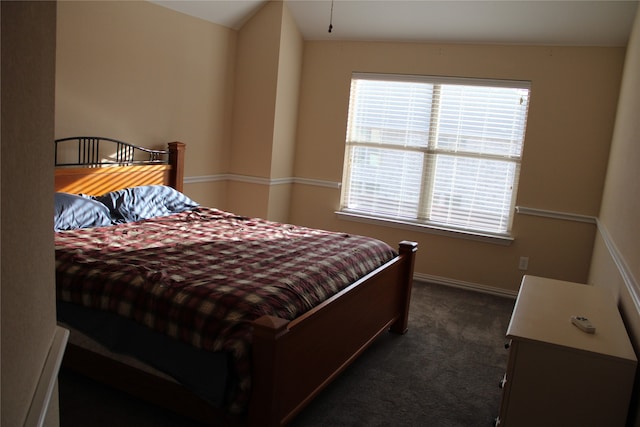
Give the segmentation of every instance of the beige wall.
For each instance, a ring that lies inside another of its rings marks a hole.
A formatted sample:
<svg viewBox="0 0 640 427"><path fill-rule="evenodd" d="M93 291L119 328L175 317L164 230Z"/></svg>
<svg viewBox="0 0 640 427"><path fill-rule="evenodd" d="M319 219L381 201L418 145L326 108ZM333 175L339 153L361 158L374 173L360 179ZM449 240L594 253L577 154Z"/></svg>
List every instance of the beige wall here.
<svg viewBox="0 0 640 427"><path fill-rule="evenodd" d="M226 172L229 159L228 150L231 132L231 114L236 46L236 31L181 14L151 3L141 1L123 2L117 1L89 2L59 1L58 6L56 101L56 137L83 135L107 136L154 148L162 148L166 142L177 140L187 143L185 177L205 177ZM221 205L226 191L213 183L184 186L186 193L204 205Z"/></svg>
<svg viewBox="0 0 640 427"><path fill-rule="evenodd" d="M52 342L55 326L55 285L53 258L53 179L52 168L53 160L52 143L54 131L54 85L56 13L55 2L1 2L1 75L2 112L1 123L1 279L1 425L6 426L23 426L25 421L42 368ZM58 426L57 390L44 425Z"/></svg>
<svg viewBox="0 0 640 427"><path fill-rule="evenodd" d="M288 221L291 185L279 183L272 185L274 180L291 178L294 166L295 141L297 121L297 110L303 50L303 40L293 18L285 4L280 1L269 1L239 30L236 63L236 89L234 103L231 150L230 174L256 178L251 186L230 181L226 207L230 210L246 215L259 216L283 222Z"/></svg>
<svg viewBox="0 0 640 427"><path fill-rule="evenodd" d="M532 82L531 101L517 204L527 207L591 216L598 215L624 56L624 48L449 45L410 43L324 42L305 42L295 169L295 177L340 183L342 173L350 78L353 71L457 76L502 79L527 80ZM333 211L338 207L340 191L309 185L295 185L291 218L295 223L374 235L395 244L403 238L420 242L416 273L467 283L516 291L523 273L517 269L519 256L529 256L529 274L583 282L587 277L596 225L516 214L513 228L514 244L503 246L404 230L367 226L337 219Z"/></svg>
<svg viewBox="0 0 640 427"><path fill-rule="evenodd" d="M421 244L416 267L417 274L515 292L523 272L517 269L519 256L529 256L529 274L583 282L587 280L596 228L593 224L516 214L513 230L515 241L507 246L337 220L334 212L338 206L342 172L350 74L354 71L407 73L532 80L532 97L517 204L521 206L591 216L598 216L625 51L621 48L454 45L419 43L303 42L285 3L269 2L237 32L144 2L61 2L58 8L58 41L56 137L84 133L100 133L146 144L176 139L187 142L186 192L201 202L244 214L377 236L394 245L401 239L412 239ZM280 183L292 177L329 183L334 186ZM232 175L232 180L207 178Z"/></svg>
<svg viewBox="0 0 640 427"><path fill-rule="evenodd" d="M287 7L283 7L279 61L279 68L276 97L275 124L273 139L273 153L271 165L271 178L288 178L293 176L298 110L298 104L304 42L295 22Z"/></svg>
<svg viewBox="0 0 640 427"><path fill-rule="evenodd" d="M272 150L278 77L282 11L283 5L279 2L270 2L258 11L238 32L238 44L236 56L236 89L234 98L233 125L233 140L229 170L236 174L255 177L271 178Z"/></svg>
<svg viewBox="0 0 640 427"><path fill-rule="evenodd" d="M282 12L278 79L277 84L275 122L272 151L271 174L271 179L290 179L293 175L295 155L298 104L304 43L293 17L285 5ZM289 221L292 187L291 183L282 183L278 185L272 185L269 191L268 219L283 222Z"/></svg>
<svg viewBox="0 0 640 427"><path fill-rule="evenodd" d="M640 9L636 16L632 34L628 45L623 78L620 95L600 215L599 231L594 249L589 282L598 286L607 287L618 302L637 355L640 355L640 286L638 280L640 276L640 227L638 219L640 215L640 125L638 119L640 115ZM638 371L630 425L640 426L640 409L638 399L640 395L640 373Z"/></svg>

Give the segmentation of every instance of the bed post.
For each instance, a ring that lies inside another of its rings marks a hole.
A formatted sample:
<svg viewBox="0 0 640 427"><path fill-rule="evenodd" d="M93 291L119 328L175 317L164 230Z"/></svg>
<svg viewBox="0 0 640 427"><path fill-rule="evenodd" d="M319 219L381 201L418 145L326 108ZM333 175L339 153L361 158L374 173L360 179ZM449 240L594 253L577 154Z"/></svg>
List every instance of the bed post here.
<svg viewBox="0 0 640 427"><path fill-rule="evenodd" d="M390 330L395 333L404 334L408 331L408 321L409 309L413 279L413 275L415 259L415 253L417 252L418 246L417 242L405 241L401 241L399 245L399 251L400 255L404 260L403 267L399 273L399 280L405 296L402 299L401 315L391 326Z"/></svg>
<svg viewBox="0 0 640 427"><path fill-rule="evenodd" d="M171 167L169 182L169 185L179 191L183 192L184 168L184 164L185 144L181 142L168 142L169 157L168 162Z"/></svg>
<svg viewBox="0 0 640 427"><path fill-rule="evenodd" d="M280 425L281 416L278 401L279 395L278 390L279 386L278 379L282 374L279 369L281 353L279 349L279 339L288 332L287 327L290 321L272 316L263 316L253 322L253 336L252 363L253 369L252 394L248 422L248 427L270 427Z"/></svg>
<svg viewBox="0 0 640 427"><path fill-rule="evenodd" d="M253 321L251 401L249 406L248 423L249 427L268 427L286 425L317 395L364 351L380 335L388 331L403 334L407 331L408 316L417 243L402 241L399 246L399 256L347 287L337 294L292 321L266 315Z"/></svg>

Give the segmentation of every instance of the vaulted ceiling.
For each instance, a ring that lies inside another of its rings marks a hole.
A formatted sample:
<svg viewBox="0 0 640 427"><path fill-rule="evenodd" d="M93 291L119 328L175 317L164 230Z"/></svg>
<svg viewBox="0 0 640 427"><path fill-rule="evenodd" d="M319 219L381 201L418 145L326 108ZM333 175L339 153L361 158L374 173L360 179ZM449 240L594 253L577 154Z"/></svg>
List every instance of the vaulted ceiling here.
<svg viewBox="0 0 640 427"><path fill-rule="evenodd" d="M523 0L496 1L474 0L468 1L452 0L285 0L305 40L419 41L453 43L483 43L590 46L625 46L628 39L639 1L587 0L541 0L537 1ZM234 29L239 29L267 0L153 0L154 3ZM333 26L332 32L327 31L331 22Z"/></svg>

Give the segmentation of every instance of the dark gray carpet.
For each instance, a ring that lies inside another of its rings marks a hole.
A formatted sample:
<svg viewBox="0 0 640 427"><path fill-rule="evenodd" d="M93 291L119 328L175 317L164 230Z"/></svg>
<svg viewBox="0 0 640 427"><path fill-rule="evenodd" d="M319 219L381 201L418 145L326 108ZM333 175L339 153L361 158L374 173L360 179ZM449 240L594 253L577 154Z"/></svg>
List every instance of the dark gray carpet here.
<svg viewBox="0 0 640 427"><path fill-rule="evenodd" d="M497 386L506 368L507 353L504 347L504 336L514 304L513 299L442 286L416 283L413 290L408 334L401 336L386 333L298 416L292 423L292 427L331 426L407 426L457 427L492 426L499 409L501 391ZM60 411L62 427L89 426L198 426L189 421L72 374L62 373L60 377Z"/></svg>
<svg viewBox="0 0 640 427"><path fill-rule="evenodd" d="M515 300L458 289L417 283L413 289L408 333L404 336L386 335L379 340L296 420L294 426L450 426L490 426L498 412L501 392L497 385L505 371L507 355L504 346L504 336Z"/></svg>

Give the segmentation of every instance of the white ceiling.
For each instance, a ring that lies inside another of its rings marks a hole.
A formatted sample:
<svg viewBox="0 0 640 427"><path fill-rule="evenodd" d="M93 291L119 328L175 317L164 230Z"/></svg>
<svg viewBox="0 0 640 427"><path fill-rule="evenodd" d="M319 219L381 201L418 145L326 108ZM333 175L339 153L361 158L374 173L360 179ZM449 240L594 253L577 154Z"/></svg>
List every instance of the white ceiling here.
<svg viewBox="0 0 640 427"><path fill-rule="evenodd" d="M328 32L331 16L332 0L285 0L305 40L331 40L414 41L469 43L492 43L558 45L625 46L634 21L638 1L590 0L504 0L500 1L472 0L334 0L332 20L334 30ZM157 4L237 30L264 4L266 0L152 0Z"/></svg>

